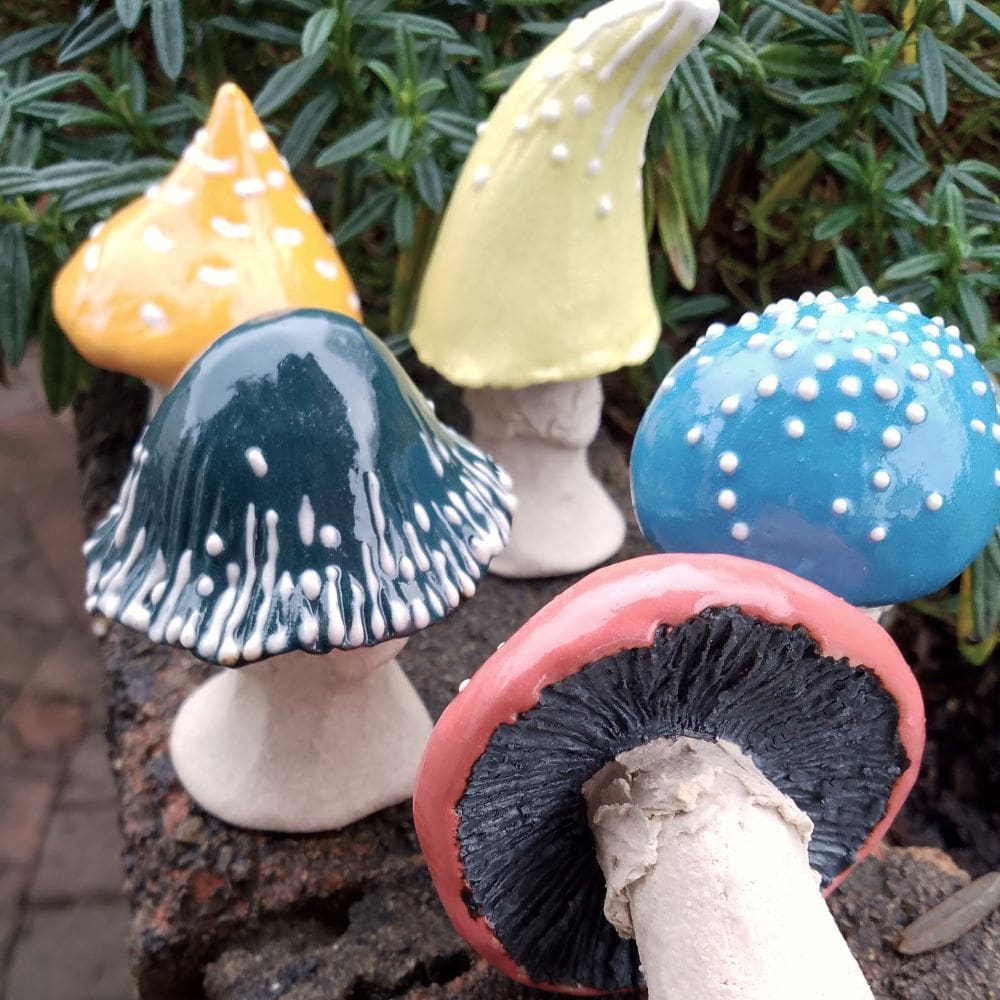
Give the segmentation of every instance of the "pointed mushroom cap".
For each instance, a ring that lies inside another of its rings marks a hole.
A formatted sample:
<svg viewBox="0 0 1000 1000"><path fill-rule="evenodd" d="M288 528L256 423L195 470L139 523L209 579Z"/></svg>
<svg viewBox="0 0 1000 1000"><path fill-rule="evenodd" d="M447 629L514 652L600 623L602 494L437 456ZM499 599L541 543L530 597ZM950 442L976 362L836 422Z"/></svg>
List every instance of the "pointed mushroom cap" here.
<svg viewBox="0 0 1000 1000"><path fill-rule="evenodd" d="M749 312L731 327L716 323L668 375L640 423L631 458L633 500L642 531L663 551L727 552L775 564L816 582L856 605L879 605L919 597L947 584L976 556L996 528L1000 512L1000 420L990 378L956 328L923 316L913 302L896 305L866 289L841 299L828 292L779 301L758 316Z"/></svg>
<svg viewBox="0 0 1000 1000"><path fill-rule="evenodd" d="M54 317L83 356L98 366L133 374L165 387L172 385L189 362L218 337L241 322L283 308L317 306L360 318L360 305L352 282L340 257L240 88L230 82L219 88L207 122L187 148L180 162L163 182L95 228L58 275L53 292Z"/></svg>
<svg viewBox="0 0 1000 1000"><path fill-rule="evenodd" d="M303 310L250 322L216 341L189 369L167 397L137 445L119 499L85 545L87 606L158 641L182 645L203 659L231 666L298 648L317 653L372 644L407 635L443 618L473 592L486 567L507 541L513 504L506 475L480 450L439 422L386 347L351 319L319 310Z"/></svg>
<svg viewBox="0 0 1000 1000"><path fill-rule="evenodd" d="M809 850L811 864L830 892L882 839L916 779L924 743L924 711L918 684L889 635L869 617L823 589L778 568L723 554L666 555L630 559L592 572L541 609L488 659L440 716L424 753L414 790L414 825L435 886L455 929L488 961L522 983L582 995L637 988L641 979L635 942L622 939L604 916L605 878L598 864L582 789L585 782L620 753L659 738L681 735L734 742L816 824Z"/></svg>
<svg viewBox="0 0 1000 1000"><path fill-rule="evenodd" d="M640 172L646 133L659 97L677 64L710 28L718 15L717 0L613 0L574 22L532 61L494 110L469 155L448 206L422 286L411 339L418 356L455 384L471 387L518 387L545 382L581 379L646 360L662 329L651 291Z"/></svg>

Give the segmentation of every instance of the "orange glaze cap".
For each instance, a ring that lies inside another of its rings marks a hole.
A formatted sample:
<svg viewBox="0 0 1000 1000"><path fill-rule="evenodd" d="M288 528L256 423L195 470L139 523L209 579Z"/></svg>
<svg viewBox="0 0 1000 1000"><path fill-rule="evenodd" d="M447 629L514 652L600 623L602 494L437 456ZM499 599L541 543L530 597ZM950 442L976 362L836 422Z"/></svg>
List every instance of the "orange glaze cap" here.
<svg viewBox="0 0 1000 1000"><path fill-rule="evenodd" d="M506 975L528 985L586 996L598 992L582 984L575 987L537 983L509 956L485 919L472 916L462 895L467 891L457 834L459 819L456 806L464 794L472 769L499 725L512 722L537 704L541 691L595 661L625 649L650 646L660 624L678 625L709 607L738 606L745 614L786 627L801 625L812 635L823 655L872 669L899 707L899 738L910 762L891 791L885 813L858 852L855 865L878 845L915 782L925 740L924 708L918 684L889 634L863 612L818 586L777 567L733 556L710 554L660 554L633 559L596 570L541 609L486 661L437 721L420 766L413 796L416 831L437 891L454 926L471 946ZM829 893L848 875L853 865L831 881Z"/></svg>
<svg viewBox="0 0 1000 1000"><path fill-rule="evenodd" d="M57 276L52 296L55 318L82 355L97 366L137 375L165 387L171 386L191 361L210 343L241 322L285 308L318 307L361 319L356 290L336 249L263 127L246 95L232 82L219 88L207 121L166 180L95 228Z"/></svg>

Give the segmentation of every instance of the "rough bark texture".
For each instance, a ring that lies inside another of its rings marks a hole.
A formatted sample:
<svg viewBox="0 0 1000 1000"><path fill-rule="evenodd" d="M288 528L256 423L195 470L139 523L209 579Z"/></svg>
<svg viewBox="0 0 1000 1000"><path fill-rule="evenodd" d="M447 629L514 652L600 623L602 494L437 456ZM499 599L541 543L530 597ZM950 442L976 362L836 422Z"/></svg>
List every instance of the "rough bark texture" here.
<svg viewBox="0 0 1000 1000"><path fill-rule="evenodd" d="M188 655L151 644L116 626L105 639L110 742L120 795L127 885L132 905L131 954L140 1000L251 1000L280 997L298 1000L445 1000L504 1000L547 995L515 986L472 955L453 932L436 899L418 851L407 806L393 807L338 833L304 836L256 834L230 827L199 811L180 788L165 749L169 726L181 701L211 670ZM868 861L836 896L833 909L879 1000L1000 1000L1000 912L943 950L908 959L892 949L904 924L962 884L964 878L940 852L889 850L882 860ZM535 610L567 586L569 579L517 582L491 578L451 622L416 636L399 659L435 717L462 681ZM143 412L142 394L119 380L102 378L77 408L85 486L85 512L90 523L112 502ZM593 452L596 470L625 508L628 494L624 464L618 450L602 437ZM633 528L620 559L648 550ZM125 418L98 417L116 404Z"/></svg>

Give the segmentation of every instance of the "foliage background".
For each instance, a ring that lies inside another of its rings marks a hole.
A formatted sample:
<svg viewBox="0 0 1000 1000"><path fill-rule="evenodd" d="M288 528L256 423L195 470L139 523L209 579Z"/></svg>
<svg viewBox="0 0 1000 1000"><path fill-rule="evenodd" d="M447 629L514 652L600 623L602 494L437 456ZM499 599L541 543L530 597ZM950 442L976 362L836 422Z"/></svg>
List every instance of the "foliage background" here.
<svg viewBox="0 0 1000 1000"><path fill-rule="evenodd" d="M335 239L362 293L368 324L402 350L417 290L444 205L480 121L530 57L568 22L597 3L491 0L86 0L82 2L7 0L0 12L0 367L18 364L30 339L41 339L45 388L53 410L67 405L89 372L52 321L48 298L54 274L93 225L167 173L205 115L217 85L231 78L244 87ZM723 0L719 25L681 67L661 101L650 132L644 178L654 286L666 333L652 360L628 376L637 412L704 318L727 318L806 288L851 291L864 284L958 324L991 371L999 373L1000 149L1000 18L996 7L974 0ZM956 621L962 649L973 660L988 657L1000 634L1000 534L963 577L961 591L924 603L924 609Z"/></svg>

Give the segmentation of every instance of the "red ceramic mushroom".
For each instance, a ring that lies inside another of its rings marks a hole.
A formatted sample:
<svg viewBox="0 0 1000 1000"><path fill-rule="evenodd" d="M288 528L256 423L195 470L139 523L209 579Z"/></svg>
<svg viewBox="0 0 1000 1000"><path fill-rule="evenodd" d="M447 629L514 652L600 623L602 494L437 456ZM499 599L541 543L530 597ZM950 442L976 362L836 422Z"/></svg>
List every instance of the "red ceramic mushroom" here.
<svg viewBox="0 0 1000 1000"><path fill-rule="evenodd" d="M888 634L867 616L818 586L774 567L726 555L655 555L597 570L542 609L488 660L440 718L423 759L413 799L417 832L437 890L457 930L487 960L522 983L579 995L633 988L646 979L652 996L781 1000L871 996L822 899L880 841L915 780L923 745L923 707L917 683ZM820 939L804 944L797 935L806 926Z"/></svg>

